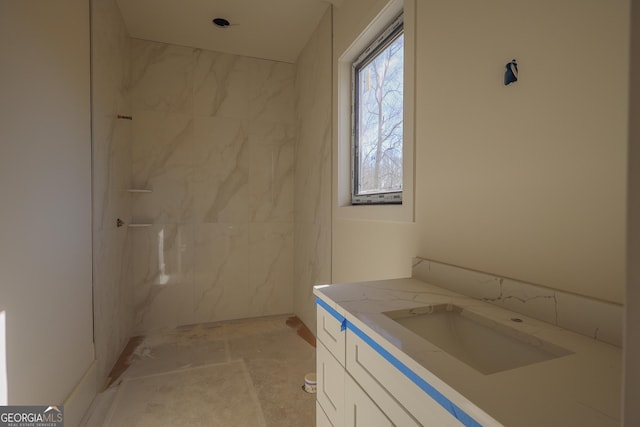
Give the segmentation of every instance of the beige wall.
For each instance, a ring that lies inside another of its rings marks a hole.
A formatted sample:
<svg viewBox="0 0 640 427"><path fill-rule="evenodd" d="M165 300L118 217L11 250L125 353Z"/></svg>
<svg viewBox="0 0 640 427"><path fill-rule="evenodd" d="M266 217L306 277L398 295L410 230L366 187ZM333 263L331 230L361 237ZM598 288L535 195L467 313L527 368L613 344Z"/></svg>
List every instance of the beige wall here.
<svg viewBox="0 0 640 427"><path fill-rule="evenodd" d="M298 58L296 65L295 92L296 101L295 114L296 140L295 157L295 207L294 296L294 312L311 330L315 331L316 318L313 285L331 283L331 119L331 8L329 8L321 20L317 28Z"/></svg>
<svg viewBox="0 0 640 427"><path fill-rule="evenodd" d="M334 9L334 27L333 74L334 84L333 115L333 207L332 246L332 281L336 283L410 276L411 259L415 255L417 242L416 225L411 220L414 216L409 193L404 195L405 200L411 203L403 210L396 206L348 206L344 201L344 194L348 193L349 171L344 169L344 161L349 158L349 150L342 145L347 142L350 124L349 113L350 99L344 99L348 88L340 74L345 75L344 62L359 46L363 46L379 32L380 28L371 28L370 23L380 14L386 15L380 22L394 18L402 8L402 3L388 5L387 1L370 2L361 0L349 0ZM405 12L405 31L411 31L413 17L412 8ZM411 45L411 35L405 34L405 44ZM413 132L405 125L405 136ZM367 37L358 36L364 32L368 32ZM405 116L405 121L413 118ZM346 74L349 73L347 63Z"/></svg>
<svg viewBox="0 0 640 427"><path fill-rule="evenodd" d="M133 302L131 233L126 226L116 227L117 217L127 221L131 214L132 195L125 191L131 186L132 147L132 120L117 119L118 115L131 116L130 75L130 38L115 0L93 0L91 9L92 19L92 135L93 205L93 258L94 336L98 380L101 386L133 332Z"/></svg>
<svg viewBox="0 0 640 427"><path fill-rule="evenodd" d="M629 427L640 425L640 406L637 401L640 394L640 331L640 265L637 261L640 257L640 122L636 120L630 120L629 127L629 148L628 213L627 279L625 312L624 370L624 404L623 425ZM634 0L632 4L631 29L630 100L629 117L637 117L640 112L640 1Z"/></svg>
<svg viewBox="0 0 640 427"><path fill-rule="evenodd" d="M61 404L69 396L93 363L91 264L91 177L89 3L82 0L61 0L53 2L5 1L0 2L0 53L2 59L0 90L0 197L2 201L0 224L0 310L5 312L9 404ZM65 414L71 427L84 410L70 403ZM95 387L82 399L88 404L95 393Z"/></svg>
<svg viewBox="0 0 640 427"><path fill-rule="evenodd" d="M408 274L409 262L404 256L420 256L618 303L623 302L626 168L628 0L605 2L597 0L471 2L436 0L416 2L415 223L334 219L333 282ZM353 12L365 6L365 0L349 0L335 10L335 59L366 24L364 19ZM505 88L502 83L505 63L516 57L520 65L520 82ZM373 17L385 2L366 8Z"/></svg>
<svg viewBox="0 0 640 427"><path fill-rule="evenodd" d="M409 223L368 221L363 221L344 219L335 219L333 229L333 283L341 283L368 280L375 280L411 276L411 260L415 253L414 243L416 239L414 225Z"/></svg>
<svg viewBox="0 0 640 427"><path fill-rule="evenodd" d="M624 260L627 97L628 1L573 0L470 2L437 0L418 4L417 93L417 219L420 241L417 255L619 303L623 301ZM502 86L503 66L513 57L520 62L520 81L509 87Z"/></svg>

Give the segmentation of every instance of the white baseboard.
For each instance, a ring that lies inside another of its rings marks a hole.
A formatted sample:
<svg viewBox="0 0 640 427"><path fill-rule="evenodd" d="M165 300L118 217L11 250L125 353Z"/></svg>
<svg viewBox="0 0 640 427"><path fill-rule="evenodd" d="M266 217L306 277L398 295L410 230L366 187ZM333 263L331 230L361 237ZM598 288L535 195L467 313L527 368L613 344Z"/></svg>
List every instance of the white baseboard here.
<svg viewBox="0 0 640 427"><path fill-rule="evenodd" d="M64 401L64 415L65 427L77 427L90 406L97 393L98 383L96 361L94 360L72 392Z"/></svg>

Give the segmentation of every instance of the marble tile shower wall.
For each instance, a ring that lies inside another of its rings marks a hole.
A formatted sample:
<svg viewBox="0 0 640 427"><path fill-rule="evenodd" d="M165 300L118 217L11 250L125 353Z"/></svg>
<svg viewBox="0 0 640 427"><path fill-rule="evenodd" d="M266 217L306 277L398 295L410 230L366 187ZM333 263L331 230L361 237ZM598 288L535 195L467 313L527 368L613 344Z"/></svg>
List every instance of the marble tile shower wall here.
<svg viewBox="0 0 640 427"><path fill-rule="evenodd" d="M293 106L294 102L294 67L288 64L134 39L132 44L133 153L132 186L153 191L133 196L132 223L152 223L150 227L133 229L135 329L138 333L170 326L292 312L293 306L294 164Z"/></svg>
<svg viewBox="0 0 640 427"><path fill-rule="evenodd" d="M131 240L127 227L116 227L116 218L128 219L131 213L131 197L126 191L131 181L131 155L132 121L116 119L118 115L131 115L130 76L130 39L115 0L93 0L91 9L92 113L92 157L93 237L94 340L99 381L104 380L130 336L133 326L133 294L131 286L132 265L131 260Z"/></svg>

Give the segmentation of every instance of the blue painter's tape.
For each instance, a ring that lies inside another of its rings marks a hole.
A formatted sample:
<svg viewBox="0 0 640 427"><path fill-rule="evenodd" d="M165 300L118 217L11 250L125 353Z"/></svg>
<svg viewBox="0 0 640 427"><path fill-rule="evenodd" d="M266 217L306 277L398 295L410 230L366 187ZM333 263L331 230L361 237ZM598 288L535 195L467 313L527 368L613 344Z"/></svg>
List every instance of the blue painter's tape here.
<svg viewBox="0 0 640 427"><path fill-rule="evenodd" d="M346 330L347 326L347 322L344 316L340 315L336 310L331 307L324 301L318 297L316 297L316 304L320 306L324 309L341 323L341 331L342 331Z"/></svg>
<svg viewBox="0 0 640 427"><path fill-rule="evenodd" d="M346 321L347 327L397 369L402 373L446 410L466 427L481 427L483 426L457 406L426 381L414 372L379 344L350 322Z"/></svg>
<svg viewBox="0 0 640 427"><path fill-rule="evenodd" d="M341 330L350 329L359 337L379 354L433 399L466 427L481 427L483 426L474 419L443 395L435 388L405 365L399 360L352 323L321 299L316 296L316 304L320 306L324 309L341 323Z"/></svg>

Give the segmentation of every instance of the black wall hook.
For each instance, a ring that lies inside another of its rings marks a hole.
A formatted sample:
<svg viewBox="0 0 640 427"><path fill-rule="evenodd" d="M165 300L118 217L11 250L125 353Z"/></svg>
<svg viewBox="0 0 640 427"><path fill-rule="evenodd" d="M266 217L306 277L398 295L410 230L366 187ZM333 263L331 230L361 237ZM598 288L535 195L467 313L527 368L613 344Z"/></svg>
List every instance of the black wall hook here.
<svg viewBox="0 0 640 427"><path fill-rule="evenodd" d="M504 78L504 85L506 86L515 82L518 80L518 65L516 59L512 59L509 63L506 64L505 69L506 67Z"/></svg>

